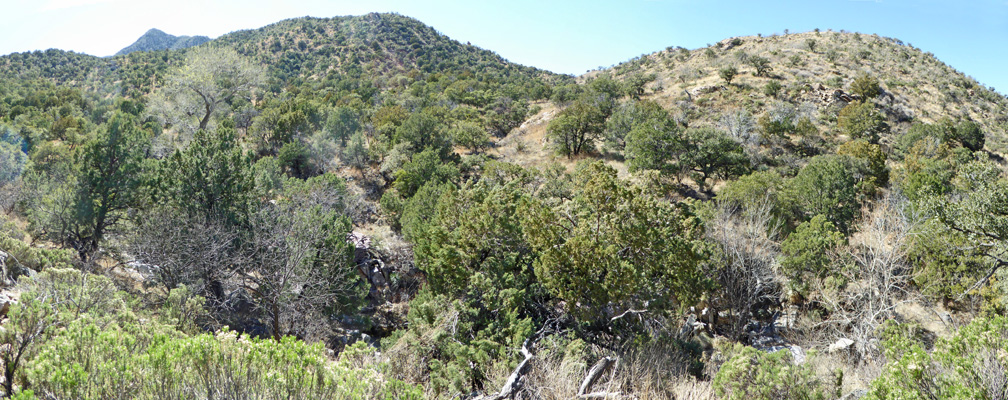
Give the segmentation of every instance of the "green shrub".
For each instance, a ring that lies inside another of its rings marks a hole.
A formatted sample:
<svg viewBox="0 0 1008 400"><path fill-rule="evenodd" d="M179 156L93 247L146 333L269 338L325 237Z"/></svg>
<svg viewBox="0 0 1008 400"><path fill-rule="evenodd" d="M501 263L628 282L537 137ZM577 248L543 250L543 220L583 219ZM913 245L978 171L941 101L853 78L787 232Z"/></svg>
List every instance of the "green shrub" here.
<svg viewBox="0 0 1008 400"><path fill-rule="evenodd" d="M852 82L850 90L854 94L861 97L861 99L866 100L878 97L881 93L881 88L878 79L872 76L865 74L861 74Z"/></svg>
<svg viewBox="0 0 1008 400"><path fill-rule="evenodd" d="M926 351L924 345L910 327L890 322L884 329L883 340L887 362L880 377L873 381L866 399L990 399L1003 398L1005 391L1004 380L1008 365L1008 317L998 316L991 318L978 317L968 325L960 329L951 338L939 338L932 352Z"/></svg>
<svg viewBox="0 0 1008 400"><path fill-rule="evenodd" d="M736 67L732 66L728 66L720 69L719 71L719 75L726 83L726 85L730 85L732 81L738 72Z"/></svg>
<svg viewBox="0 0 1008 400"><path fill-rule="evenodd" d="M772 80L765 85L763 89L763 93L769 97L776 98L781 90L783 86L778 82L776 80Z"/></svg>
<svg viewBox="0 0 1008 400"><path fill-rule="evenodd" d="M727 400L766 400L789 399L824 400L828 396L826 391L809 364L795 365L790 351L785 350L769 353L736 343L726 354L728 359L720 368L712 380L712 384L719 396Z"/></svg>
<svg viewBox="0 0 1008 400"><path fill-rule="evenodd" d="M880 137L889 132L889 127L885 120L884 116L876 110L874 105L869 102L854 102L841 109L837 118L839 128L853 139L864 138L873 143L877 143Z"/></svg>
<svg viewBox="0 0 1008 400"><path fill-rule="evenodd" d="M781 270L789 277L791 287L804 295L808 294L810 279L823 279L837 271L833 270L838 251L845 241L844 236L822 215L817 215L810 220L802 223L781 243L781 250L784 256L781 260Z"/></svg>
<svg viewBox="0 0 1008 400"><path fill-rule="evenodd" d="M840 232L847 234L860 210L860 204L858 197L857 181L854 176L856 171L849 157L832 155L830 156L818 156L811 158L808 164L800 170L798 174L788 182L789 193L798 208L808 219L822 213Z"/></svg>
<svg viewBox="0 0 1008 400"><path fill-rule="evenodd" d="M309 344L291 337L279 340L248 338L224 330L216 335L204 334L189 336L175 329L199 310L199 298L187 297L177 289L170 294L164 318L153 315L137 316L107 277L64 269L49 269L22 283L21 302L11 307L9 320L0 338L5 345L0 353L4 360L8 379L7 394L16 394L22 398L145 399L180 397L212 398L226 392L237 398L278 399L282 398L421 399L420 389L383 376L386 366L376 361L366 362L366 344L351 345L346 356L333 363L321 343ZM30 386L31 392L18 393Z"/></svg>

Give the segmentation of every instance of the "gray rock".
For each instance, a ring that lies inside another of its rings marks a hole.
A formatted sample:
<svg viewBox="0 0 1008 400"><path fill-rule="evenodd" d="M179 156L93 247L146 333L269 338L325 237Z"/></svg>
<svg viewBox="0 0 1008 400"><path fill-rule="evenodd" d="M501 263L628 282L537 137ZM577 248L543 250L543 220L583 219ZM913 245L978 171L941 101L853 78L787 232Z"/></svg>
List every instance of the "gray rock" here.
<svg viewBox="0 0 1008 400"><path fill-rule="evenodd" d="M857 400L862 398L867 395L868 391L865 389L858 389L853 391L842 396L839 400Z"/></svg>
<svg viewBox="0 0 1008 400"><path fill-rule="evenodd" d="M853 340L845 338L839 339L828 347L828 353L835 353L840 351L844 351L850 348L854 344Z"/></svg>

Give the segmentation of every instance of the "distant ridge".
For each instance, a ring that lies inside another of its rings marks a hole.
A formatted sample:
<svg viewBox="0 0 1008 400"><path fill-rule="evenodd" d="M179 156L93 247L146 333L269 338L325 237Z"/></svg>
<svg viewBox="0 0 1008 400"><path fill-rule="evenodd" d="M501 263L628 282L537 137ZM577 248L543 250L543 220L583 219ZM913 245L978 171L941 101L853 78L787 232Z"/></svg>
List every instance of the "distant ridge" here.
<svg viewBox="0 0 1008 400"><path fill-rule="evenodd" d="M137 51L152 51L170 49L182 49L199 45L212 40L208 37L204 36L176 36L168 34L158 29L150 29L135 42L119 51L114 55L125 55Z"/></svg>

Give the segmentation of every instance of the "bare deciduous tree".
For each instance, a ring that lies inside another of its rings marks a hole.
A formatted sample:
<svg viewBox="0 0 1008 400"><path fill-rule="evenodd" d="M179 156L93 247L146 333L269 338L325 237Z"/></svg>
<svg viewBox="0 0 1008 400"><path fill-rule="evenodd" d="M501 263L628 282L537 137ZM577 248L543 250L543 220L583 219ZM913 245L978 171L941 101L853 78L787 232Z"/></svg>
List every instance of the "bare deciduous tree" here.
<svg viewBox="0 0 1008 400"><path fill-rule="evenodd" d="M860 360L878 359L881 355L881 349L876 338L878 327L885 321L894 317L896 309L899 305L913 299L916 294L909 288L911 273L907 260L907 247L917 224L917 217L910 212L905 199L889 194L877 203L874 209L866 213L859 230L852 236L849 251L853 267L840 270L848 284L839 290L820 283L821 302L830 310L829 316L815 327L822 335L823 344L842 338L853 340L852 352Z"/></svg>
<svg viewBox="0 0 1008 400"><path fill-rule="evenodd" d="M322 338L328 325L327 311L343 311L360 299L365 291L353 264L353 246L347 243L346 238L350 225L349 220L342 215L317 204L302 208L303 204L270 204L262 209L253 219L252 239L248 245L247 266L241 269L242 286L252 294L253 302L274 338L279 341L282 335L292 334L307 340Z"/></svg>
<svg viewBox="0 0 1008 400"><path fill-rule="evenodd" d="M724 207L719 209L714 221L709 224L708 237L719 245L723 262L717 276L720 290L713 302L717 308L723 309L731 314L732 320L728 334L738 339L744 334L744 328L751 318L754 305L765 299L771 300L779 298L780 290L780 280L774 270L774 264L779 252L778 246L770 237L775 235L780 226L772 226L772 207L769 201L764 201L762 205L743 214Z"/></svg>
<svg viewBox="0 0 1008 400"><path fill-rule="evenodd" d="M238 232L226 228L218 221L210 220L197 215L190 217L178 212L166 209L155 209L138 219L134 231L127 239L127 250L138 268L149 269L156 282L164 285L168 291L183 284L196 293L204 296L216 307L223 305L225 294L234 288L225 287L234 275L235 266L241 263L241 256L237 250Z"/></svg>

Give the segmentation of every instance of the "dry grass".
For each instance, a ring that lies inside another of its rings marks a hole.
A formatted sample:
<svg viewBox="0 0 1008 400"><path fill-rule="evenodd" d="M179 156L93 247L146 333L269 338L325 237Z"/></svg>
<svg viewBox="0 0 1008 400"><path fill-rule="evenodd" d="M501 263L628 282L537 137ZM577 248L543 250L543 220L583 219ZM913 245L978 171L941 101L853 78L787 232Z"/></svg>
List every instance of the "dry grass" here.
<svg viewBox="0 0 1008 400"><path fill-rule="evenodd" d="M698 380L687 373L688 356L680 350L664 344L653 344L624 352L614 365L603 371L598 380L588 389L587 393L607 393L618 399L659 400L688 399L714 399L714 393L709 382ZM592 364L575 359L562 357L550 352L543 352L534 358L527 376L522 398L550 400L564 400L577 398L579 388Z"/></svg>
<svg viewBox="0 0 1008 400"><path fill-rule="evenodd" d="M573 172L575 165L582 160L598 160L599 154L584 154L570 158L556 155L546 134L548 124L557 114L561 109L550 102L541 102L535 104L542 108L538 113L530 117L521 125L504 138L494 139L492 148L487 153L504 161L527 167L538 168L552 164L558 164L562 166L569 172ZM628 177L629 173L625 163L620 160L608 158L602 158L603 162L616 170L619 177L624 178ZM602 143L597 143L596 147L600 147Z"/></svg>

